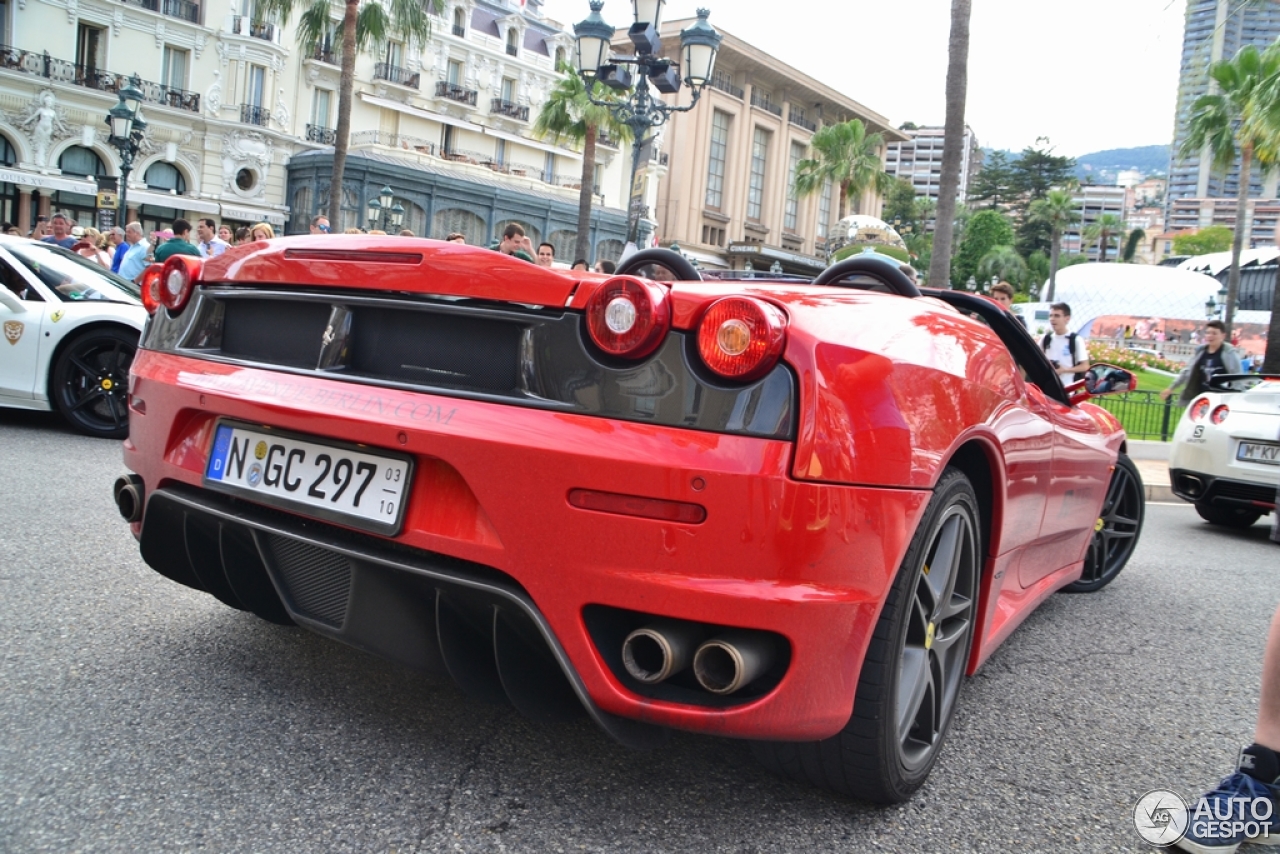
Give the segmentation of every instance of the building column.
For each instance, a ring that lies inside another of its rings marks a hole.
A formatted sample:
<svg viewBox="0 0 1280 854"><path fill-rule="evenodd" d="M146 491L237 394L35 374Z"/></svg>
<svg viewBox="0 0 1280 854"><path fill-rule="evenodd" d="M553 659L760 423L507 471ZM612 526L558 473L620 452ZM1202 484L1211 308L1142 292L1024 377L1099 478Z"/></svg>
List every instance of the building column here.
<svg viewBox="0 0 1280 854"><path fill-rule="evenodd" d="M40 193L38 197L38 215L47 217L51 215L51 199L48 194Z"/></svg>
<svg viewBox="0 0 1280 854"><path fill-rule="evenodd" d="M33 188L26 188L19 186L19 200L17 214L17 225L22 235L25 236L29 234L33 226L31 210L32 192Z"/></svg>

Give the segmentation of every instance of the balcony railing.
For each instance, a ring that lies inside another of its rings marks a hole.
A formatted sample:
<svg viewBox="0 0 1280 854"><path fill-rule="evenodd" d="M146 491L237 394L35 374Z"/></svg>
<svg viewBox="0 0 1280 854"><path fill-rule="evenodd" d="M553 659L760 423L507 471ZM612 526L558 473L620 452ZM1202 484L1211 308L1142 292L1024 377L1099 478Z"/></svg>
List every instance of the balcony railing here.
<svg viewBox="0 0 1280 854"><path fill-rule="evenodd" d="M323 145L332 146L336 144L336 130L331 128L310 124L306 124L306 140L310 142L318 143Z"/></svg>
<svg viewBox="0 0 1280 854"><path fill-rule="evenodd" d="M240 120L242 123L251 124L263 127L267 127L270 120L270 111L263 107L246 104L241 106L240 115Z"/></svg>
<svg viewBox="0 0 1280 854"><path fill-rule="evenodd" d="M375 65L374 79L381 79L395 84L417 89L420 85L420 72L415 72L408 69L382 62Z"/></svg>
<svg viewBox="0 0 1280 854"><path fill-rule="evenodd" d="M514 57L518 56L518 48L516 45L508 44L506 46L506 54L510 56Z"/></svg>
<svg viewBox="0 0 1280 854"><path fill-rule="evenodd" d="M602 132L597 132L596 144L616 149L619 148L619 144L617 140Z"/></svg>
<svg viewBox="0 0 1280 854"><path fill-rule="evenodd" d="M435 143L419 137L375 131L360 131L351 135L351 146L368 145L378 145L431 155L436 154L437 148Z"/></svg>
<svg viewBox="0 0 1280 854"><path fill-rule="evenodd" d="M732 96L740 100L744 97L744 90L740 87L733 85L731 76L717 70L713 75L709 82L711 86Z"/></svg>
<svg viewBox="0 0 1280 854"><path fill-rule="evenodd" d="M750 99L751 105L762 109L779 117L782 117L782 109L781 105L773 103L766 94L761 94L753 91Z"/></svg>
<svg viewBox="0 0 1280 854"><path fill-rule="evenodd" d="M452 25L452 34L455 36L460 38L465 37L465 26L457 24Z"/></svg>
<svg viewBox="0 0 1280 854"><path fill-rule="evenodd" d="M244 16L234 16L232 30L234 34L256 38L272 42L276 42L276 26L272 23L261 21L256 21Z"/></svg>
<svg viewBox="0 0 1280 854"><path fill-rule="evenodd" d="M465 88L458 84L442 81L438 81L436 88L436 96L472 106L476 106L478 91Z"/></svg>
<svg viewBox="0 0 1280 854"><path fill-rule="evenodd" d="M132 5L168 16L177 18L194 23L200 23L200 4L191 2L187 0L122 0L125 4Z"/></svg>
<svg viewBox="0 0 1280 854"><path fill-rule="evenodd" d="M52 81L80 86L100 91L114 93L128 83L126 75L106 71L56 58L49 55L0 44L0 69L15 71L45 78ZM140 81L140 87L146 101L165 106L200 113L200 95L149 81Z"/></svg>
<svg viewBox="0 0 1280 854"><path fill-rule="evenodd" d="M322 46L317 46L313 51L309 58L323 63L337 66L340 65L340 57L336 52L329 48Z"/></svg>
<svg viewBox="0 0 1280 854"><path fill-rule="evenodd" d="M807 119L804 111L792 105L787 116L790 123L805 129L814 133L817 129L816 123Z"/></svg>
<svg viewBox="0 0 1280 854"><path fill-rule="evenodd" d="M492 98L490 112L494 114L501 115L523 121L528 121L529 117L529 107L518 105L513 102L500 98Z"/></svg>

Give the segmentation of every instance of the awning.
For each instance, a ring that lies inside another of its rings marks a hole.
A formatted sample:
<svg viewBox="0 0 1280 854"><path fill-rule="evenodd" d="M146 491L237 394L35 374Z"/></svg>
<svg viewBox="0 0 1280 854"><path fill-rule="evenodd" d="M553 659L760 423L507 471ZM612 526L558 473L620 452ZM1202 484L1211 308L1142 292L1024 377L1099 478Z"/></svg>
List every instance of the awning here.
<svg viewBox="0 0 1280 854"><path fill-rule="evenodd" d="M200 213L216 214L220 212L221 208L217 203L184 196L137 190L130 188L127 201L131 204L146 204L166 207L183 211L192 211Z"/></svg>
<svg viewBox="0 0 1280 854"><path fill-rule="evenodd" d="M547 152L573 160L582 161L582 155L576 152L533 140L513 134L484 127L483 132L488 135Z"/></svg>
<svg viewBox="0 0 1280 854"><path fill-rule="evenodd" d="M372 105L389 109L408 115L439 123L453 126L479 133L485 129L481 126L469 121L437 113L433 113L404 103L376 97L362 92L361 97L365 102Z"/></svg>
<svg viewBox="0 0 1280 854"><path fill-rule="evenodd" d="M96 195L97 191L96 183L84 180L76 180L65 177L37 174L15 169L0 169L0 183L11 183L26 187L33 187L40 190L57 191L65 191L88 195Z"/></svg>
<svg viewBox="0 0 1280 854"><path fill-rule="evenodd" d="M280 225L285 224L286 213L278 211L221 204L221 214L232 219L253 222L267 222Z"/></svg>

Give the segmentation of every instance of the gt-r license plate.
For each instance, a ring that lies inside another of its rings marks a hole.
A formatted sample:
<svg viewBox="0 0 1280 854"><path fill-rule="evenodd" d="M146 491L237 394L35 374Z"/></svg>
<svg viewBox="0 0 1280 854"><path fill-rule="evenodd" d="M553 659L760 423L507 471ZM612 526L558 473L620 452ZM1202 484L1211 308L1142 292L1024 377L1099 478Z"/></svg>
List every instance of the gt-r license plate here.
<svg viewBox="0 0 1280 854"><path fill-rule="evenodd" d="M217 426L204 477L205 486L384 535L399 533L413 465L408 458L359 450L351 445L326 443L271 431L221 423Z"/></svg>
<svg viewBox="0 0 1280 854"><path fill-rule="evenodd" d="M1237 450L1237 460L1280 466L1280 444L1249 442L1241 442Z"/></svg>

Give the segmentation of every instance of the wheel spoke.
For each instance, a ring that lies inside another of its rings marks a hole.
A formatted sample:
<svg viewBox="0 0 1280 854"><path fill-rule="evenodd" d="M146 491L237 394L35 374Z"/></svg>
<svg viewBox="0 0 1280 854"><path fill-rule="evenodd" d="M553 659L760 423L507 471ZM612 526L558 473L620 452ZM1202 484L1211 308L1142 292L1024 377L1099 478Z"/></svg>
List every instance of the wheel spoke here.
<svg viewBox="0 0 1280 854"><path fill-rule="evenodd" d="M939 531L936 545L930 562L926 567L924 576L932 601L929 614L930 619L937 620L954 588L959 562L963 554L962 543L963 525L959 516L952 516L945 521Z"/></svg>
<svg viewBox="0 0 1280 854"><path fill-rule="evenodd" d="M83 374L89 377L96 377L100 368L90 365L84 360L80 354L73 353L69 357L70 362Z"/></svg>
<svg viewBox="0 0 1280 854"><path fill-rule="evenodd" d="M71 411L78 411L85 406L99 398L108 395L99 387L94 387L78 399L71 407Z"/></svg>
<svg viewBox="0 0 1280 854"><path fill-rule="evenodd" d="M931 681L931 671L928 651L917 647L907 647L903 652L898 691L898 732L901 741L907 738L918 715Z"/></svg>
<svg viewBox="0 0 1280 854"><path fill-rule="evenodd" d="M127 415L121 412L121 408L116 395L110 394L105 395L110 411L110 415L113 423L113 427L119 428L124 422Z"/></svg>

